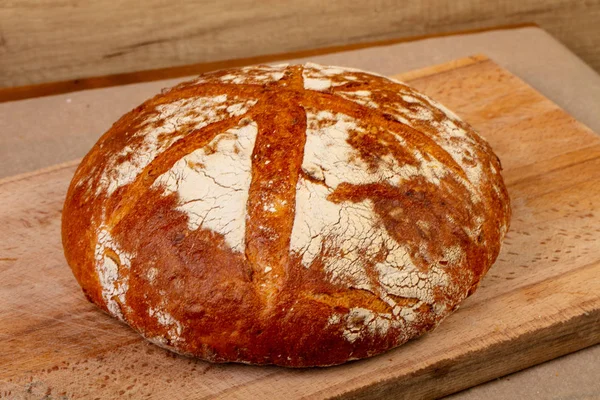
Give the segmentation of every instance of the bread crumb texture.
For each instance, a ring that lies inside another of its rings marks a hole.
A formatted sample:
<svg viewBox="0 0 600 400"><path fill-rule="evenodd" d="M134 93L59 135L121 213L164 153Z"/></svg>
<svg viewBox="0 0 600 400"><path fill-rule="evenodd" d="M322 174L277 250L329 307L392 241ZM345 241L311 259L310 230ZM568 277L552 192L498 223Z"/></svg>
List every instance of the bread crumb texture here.
<svg viewBox="0 0 600 400"><path fill-rule="evenodd" d="M501 165L488 144L450 110L401 82L354 69L310 64L259 66L213 72L165 91L123 116L105 133L79 166L68 193L63 214L63 242L67 260L88 298L107 312L125 322L152 342L177 352L217 362L237 362L298 367L331 365L379 354L435 327L473 292L497 256L510 219L509 198L500 173Z"/></svg>

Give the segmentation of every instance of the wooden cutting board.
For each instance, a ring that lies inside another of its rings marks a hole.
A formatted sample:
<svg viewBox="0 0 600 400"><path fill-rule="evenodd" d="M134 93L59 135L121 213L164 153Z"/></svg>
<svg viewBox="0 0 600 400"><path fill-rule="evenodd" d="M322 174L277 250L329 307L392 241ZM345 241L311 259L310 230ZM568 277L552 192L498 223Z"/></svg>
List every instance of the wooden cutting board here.
<svg viewBox="0 0 600 400"><path fill-rule="evenodd" d="M103 314L85 300L64 259L60 239L60 213L67 186L78 163L74 162L0 181L0 398L114 398L121 397L167 399L202 398L283 399L340 397L349 398L428 398L442 396L600 342L600 138L522 81L481 55L398 76L446 105L472 124L492 145L504 164L504 174L513 202L513 223L499 258L476 293L433 332L378 357L331 368L294 370L275 367L211 364L174 355L148 343L124 325Z"/></svg>

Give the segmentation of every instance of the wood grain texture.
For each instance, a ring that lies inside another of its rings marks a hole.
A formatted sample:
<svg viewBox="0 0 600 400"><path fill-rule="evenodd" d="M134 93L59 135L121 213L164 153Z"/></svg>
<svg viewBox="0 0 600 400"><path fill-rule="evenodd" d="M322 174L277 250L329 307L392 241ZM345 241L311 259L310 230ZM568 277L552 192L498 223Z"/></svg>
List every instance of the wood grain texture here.
<svg viewBox="0 0 600 400"><path fill-rule="evenodd" d="M136 71L310 49L345 44L526 22L535 22L555 36L596 69L600 69L600 55L596 50L600 37L600 0L501 0L497 1L467 0L458 5L439 0L399 3L389 0L364 1L352 0L325 2L316 0L268 1L257 2L244 0L210 1L179 0L175 1L149 0L142 5L132 0L117 2L106 0L83 2L72 0L50 0L42 2L27 0L10 0L0 3L0 86L17 86Z"/></svg>
<svg viewBox="0 0 600 400"><path fill-rule="evenodd" d="M444 395L558 356L600 342L600 176L600 138L514 76L481 56L407 75L412 85L444 103L473 125L492 145L504 164L504 174L513 202L513 223L500 256L475 295L434 331L381 356L332 368L296 370L238 365L214 365L173 355L142 340L132 330L98 311L83 297L64 260L60 240L60 214L65 192L75 168L73 164L0 181L0 311L0 395L15 398L42 397L47 393L58 396L114 398L120 396L159 398L351 398L430 398Z"/></svg>
<svg viewBox="0 0 600 400"><path fill-rule="evenodd" d="M539 27L535 23L522 23L490 27L415 36L332 46L320 48L232 59L152 69L147 69L130 72L61 81L55 81L12 87L0 87L0 103L35 97L49 96L64 93L136 83L153 81L198 75L202 73L223 69L253 65L273 63L284 60L313 57L322 55L409 42L432 38L463 35L493 31L516 29L527 27Z"/></svg>

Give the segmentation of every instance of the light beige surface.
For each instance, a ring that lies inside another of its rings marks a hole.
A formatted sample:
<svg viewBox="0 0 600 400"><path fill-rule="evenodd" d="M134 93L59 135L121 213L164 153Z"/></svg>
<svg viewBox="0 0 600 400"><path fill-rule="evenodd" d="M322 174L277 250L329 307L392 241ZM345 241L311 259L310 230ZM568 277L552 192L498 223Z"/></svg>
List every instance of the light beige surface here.
<svg viewBox="0 0 600 400"><path fill-rule="evenodd" d="M482 385L477 386L447 397L447 400L479 400L483 399L498 400L506 399L523 400L538 399L543 400L547 399L564 400L596 400L600 398L600 344L596 346L565 356Z"/></svg>
<svg viewBox="0 0 600 400"><path fill-rule="evenodd" d="M588 67L541 30L533 28L425 40L417 42L318 57L314 61L354 66L384 73L403 71L476 53L486 53L499 63L518 75L570 113L596 131L600 131L600 119L597 112L600 107L600 78ZM0 104L0 177L35 169L82 156L104 130L119 116L170 82L155 82L119 88L111 88L24 101ZM479 386L459 395L468 398L480 398L484 396L494 399L507 398L507 393L519 398L538 398L537 394L543 393L546 398L592 398L590 392L600 398L600 346L550 362L504 379Z"/></svg>
<svg viewBox="0 0 600 400"><path fill-rule="evenodd" d="M278 53L336 45L519 23L535 22L555 36L591 65L600 71L600 54L597 49L600 38L600 0L464 0L458 1L434 0L397 2L388 0L341 0L329 1L315 0L259 1L237 0L146 0L142 2L131 0L118 1L108 0L81 1L75 0L5 0L0 2L0 86L13 86L159 68L235 58Z"/></svg>
<svg viewBox="0 0 600 400"><path fill-rule="evenodd" d="M60 206L76 165L72 162L44 172L0 182L0 240L3 246L0 298L0 326L4 326L4 337L0 344L0 374L4 379L4 388L18 398L35 388L35 394L47 392L73 397L116 398L120 394L133 397L170 398L199 398L280 399L341 397L354 399L371 398L429 398L449 393L564 354L600 342L600 192L600 138L513 75L484 58L472 58L407 74L407 82L455 110L487 139L503 162L505 179L512 200L513 220L498 259L474 296L434 331L380 356L331 368L299 370L232 365L213 366L205 362L171 355L145 341L128 328L101 313L86 302L64 262L60 244Z"/></svg>

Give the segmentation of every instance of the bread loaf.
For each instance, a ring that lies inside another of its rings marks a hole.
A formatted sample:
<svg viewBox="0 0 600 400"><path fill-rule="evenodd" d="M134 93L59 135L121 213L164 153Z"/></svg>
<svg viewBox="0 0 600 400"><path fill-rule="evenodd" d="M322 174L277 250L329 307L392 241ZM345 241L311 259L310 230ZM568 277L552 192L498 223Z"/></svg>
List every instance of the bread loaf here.
<svg viewBox="0 0 600 400"><path fill-rule="evenodd" d="M102 137L82 161L70 185L63 212L62 234L66 259L88 299L153 342L174 351L216 362L238 362L296 367L332 365L381 353L434 328L474 291L497 256L510 219L509 198L501 176L501 164L489 145L451 111L402 83L353 69L306 64L250 67L208 73L157 95L122 117Z"/></svg>

